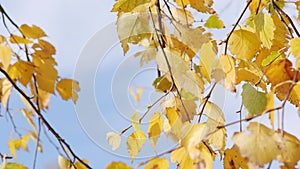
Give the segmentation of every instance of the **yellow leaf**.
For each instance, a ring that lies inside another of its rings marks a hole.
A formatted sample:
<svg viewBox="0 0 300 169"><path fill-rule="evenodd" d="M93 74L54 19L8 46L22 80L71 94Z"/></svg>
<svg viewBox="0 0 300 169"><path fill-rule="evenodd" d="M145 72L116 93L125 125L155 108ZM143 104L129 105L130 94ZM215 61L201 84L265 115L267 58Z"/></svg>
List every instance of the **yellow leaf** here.
<svg viewBox="0 0 300 169"><path fill-rule="evenodd" d="M274 37L274 33L275 27L273 20L270 16L261 12L254 17L254 19L255 29L257 34L260 39L262 43L266 48L270 49L272 45L272 41Z"/></svg>
<svg viewBox="0 0 300 169"><path fill-rule="evenodd" d="M112 148L113 152L115 150L120 146L121 142L121 138L120 134L113 132L108 132L106 135L106 140L107 140L109 144Z"/></svg>
<svg viewBox="0 0 300 169"><path fill-rule="evenodd" d="M2 35L0 35L0 44L4 43L6 40L6 38Z"/></svg>
<svg viewBox="0 0 300 169"><path fill-rule="evenodd" d="M140 129L140 123L139 119L138 112L134 112L131 118L131 122L134 129L134 131L139 131Z"/></svg>
<svg viewBox="0 0 300 169"><path fill-rule="evenodd" d="M280 18L277 14L278 13L273 13L272 16L272 18L276 28L275 27L274 35L274 39L272 40L272 44L271 51L278 51L288 46L288 39L290 39L290 35L289 31L284 23L285 22L282 22Z"/></svg>
<svg viewBox="0 0 300 169"><path fill-rule="evenodd" d="M20 83L24 85L25 86L31 81L33 74L35 70L35 68L30 62L26 62L21 60L19 60L8 69L8 73L12 79L18 79Z"/></svg>
<svg viewBox="0 0 300 169"><path fill-rule="evenodd" d="M169 138L171 138L176 144L179 140L179 139L172 131L172 129L168 121L168 119L165 119L163 122L163 127L165 135ZM299 115L300 117L300 114Z"/></svg>
<svg viewBox="0 0 300 169"><path fill-rule="evenodd" d="M266 4L266 0L252 0L252 2L251 2L249 7L251 14L254 14L256 11L258 7L259 12Z"/></svg>
<svg viewBox="0 0 300 169"><path fill-rule="evenodd" d="M148 128L148 135L150 139L151 144L154 150L156 151L156 143L159 137L162 130L163 124L163 120L161 114L158 112L154 113L150 118L150 120Z"/></svg>
<svg viewBox="0 0 300 169"><path fill-rule="evenodd" d="M155 79L152 85L154 86L156 90L163 92L165 92L169 90L170 90L170 89L172 86L172 84L168 79L166 75L162 75L164 76L161 76ZM177 89L171 89L175 91Z"/></svg>
<svg viewBox="0 0 300 169"><path fill-rule="evenodd" d="M78 98L78 94L76 93L80 91L79 82L72 79L61 79L56 85L56 89L64 101L65 100L72 99L75 104Z"/></svg>
<svg viewBox="0 0 300 169"><path fill-rule="evenodd" d="M198 164L200 168L203 166L205 166L206 169L213 169L213 162L215 159L216 155L211 148L206 142L202 142L199 146L200 155L201 155L199 159L201 160L198 162L195 164L199 163Z"/></svg>
<svg viewBox="0 0 300 169"><path fill-rule="evenodd" d="M205 13L215 13L215 12L212 7L213 3L213 1L211 0L175 0L175 1L179 6L186 7L188 5L189 5L193 8L200 12Z"/></svg>
<svg viewBox="0 0 300 169"><path fill-rule="evenodd" d="M199 158L201 155L200 150L199 152L198 146L206 137L207 131L208 131L206 126L203 124L195 124L185 123L181 130L182 133L180 134L184 137L183 138L181 142L181 145L185 147L191 159L194 160L197 158Z"/></svg>
<svg viewBox="0 0 300 169"><path fill-rule="evenodd" d="M19 150L21 148L26 151L30 151L29 150L27 146L28 141L30 137L29 135L25 135L23 136L19 139L11 139L10 137L8 144L9 149L10 153L14 156L15 160L17 158L16 155L16 154L15 150Z"/></svg>
<svg viewBox="0 0 300 169"><path fill-rule="evenodd" d="M257 91L257 89L256 89L249 84L247 83L242 86L243 90L242 94L242 101L247 113L247 117L252 117L256 115L260 114L266 109L267 103L267 97L266 93Z"/></svg>
<svg viewBox="0 0 300 169"><path fill-rule="evenodd" d="M232 149L226 149L224 153L224 169L231 169L236 168L236 169L241 167L243 169L248 169L247 162L245 158L241 157L239 153L238 154L238 150L234 147L230 148Z"/></svg>
<svg viewBox="0 0 300 169"><path fill-rule="evenodd" d="M281 131L279 130L276 136L277 136L278 142L279 142L280 152L278 156L277 155L277 159L279 162L283 162L287 168L294 168L297 163L300 159L300 142L297 137L285 132L284 133L283 137L282 138Z"/></svg>
<svg viewBox="0 0 300 169"><path fill-rule="evenodd" d="M133 88L130 88L129 91L130 94L134 100L136 105L139 104L140 101L142 97L143 89L141 87L137 87L136 90L136 94L133 90Z"/></svg>
<svg viewBox="0 0 300 169"><path fill-rule="evenodd" d="M22 33L25 37L35 39L39 39L39 38L47 36L41 28L35 25L31 25L33 26L31 27L26 24L24 24L19 27L21 28L19 28Z"/></svg>
<svg viewBox="0 0 300 169"><path fill-rule="evenodd" d="M221 55L218 61L218 68L213 73L213 77L218 81L224 79L225 87L228 90L232 92L235 92L236 90L235 86L236 76L235 61L231 56L227 55Z"/></svg>
<svg viewBox="0 0 300 169"><path fill-rule="evenodd" d="M10 38L10 42L14 44L28 44L32 43L32 41L24 38L20 36L12 34L11 34Z"/></svg>
<svg viewBox="0 0 300 169"><path fill-rule="evenodd" d="M220 20L218 16L214 14L215 15L212 15L207 19L205 24L204 25L205 27L210 28L215 28L219 29L221 28L225 28L225 27L222 20Z"/></svg>
<svg viewBox="0 0 300 169"><path fill-rule="evenodd" d="M112 162L106 166L105 169L131 169L131 167L126 164L122 162Z"/></svg>
<svg viewBox="0 0 300 169"><path fill-rule="evenodd" d="M166 116L171 127L172 133L174 133L174 134L179 140L181 137L181 129L183 125L183 124L178 114L178 113L175 108L166 108Z"/></svg>
<svg viewBox="0 0 300 169"><path fill-rule="evenodd" d="M265 109L267 110L275 108L274 107L274 91L272 90L271 92L267 94L267 105ZM274 111L271 111L269 114L270 124L271 122L272 128L273 130L274 128Z"/></svg>
<svg viewBox="0 0 300 169"><path fill-rule="evenodd" d="M176 38L182 42L182 43L190 48L196 53L201 47L204 43L208 43L210 40L210 36L212 35L208 33L204 33L205 30L201 27L194 28L190 28L190 27L186 25L176 24L177 29L181 32L177 31L174 33Z"/></svg>
<svg viewBox="0 0 300 169"><path fill-rule="evenodd" d="M34 131L38 131L36 129L36 126L32 119L34 116L34 114L32 112L25 109L21 109L21 111L23 114L23 115L29 124L34 130Z"/></svg>
<svg viewBox="0 0 300 169"><path fill-rule="evenodd" d="M117 23L117 30L118 36L122 46L124 54L125 55L129 49L129 43L136 44L140 42L144 39L150 37L153 30L151 26L150 28L149 22L150 22L149 18L150 16L145 13L141 14L122 13L118 15Z"/></svg>
<svg viewBox="0 0 300 169"><path fill-rule="evenodd" d="M192 24L194 22L194 18L192 14L189 10L187 10L180 8L171 8L172 15L174 16L175 20L182 24Z"/></svg>
<svg viewBox="0 0 300 169"><path fill-rule="evenodd" d="M224 128L220 129L216 127L224 125L225 120L224 115L221 109L215 104L209 101L206 104L204 111L206 112L206 116L208 117L206 124L206 125L208 129L208 133L212 133L207 136L208 142L214 146L220 153L221 155L224 150L226 143L227 134L226 133L226 129Z"/></svg>
<svg viewBox="0 0 300 169"><path fill-rule="evenodd" d="M216 45L216 41L210 41L204 44L203 44L200 50L200 60L201 70L203 77L207 79L208 82L211 82L211 74L216 61L215 57L218 52L217 46Z"/></svg>
<svg viewBox="0 0 300 169"><path fill-rule="evenodd" d="M127 142L127 148L129 153L131 157L131 161L133 162L135 158L141 149L146 140L146 137L143 131L141 130L139 130L134 132L128 137Z"/></svg>
<svg viewBox="0 0 300 169"><path fill-rule="evenodd" d="M6 78L0 78L0 98L2 103L4 107L7 107L7 102L10 95L12 89L12 85L10 81Z"/></svg>
<svg viewBox="0 0 300 169"><path fill-rule="evenodd" d="M10 63L12 56L12 52L11 48L8 47L2 44L0 44L0 55L1 63L3 64L4 70L8 70L7 69L10 64Z"/></svg>
<svg viewBox="0 0 300 169"><path fill-rule="evenodd" d="M292 40L291 38L290 45L290 49L292 53L295 57L300 57L300 38L293 38Z"/></svg>
<svg viewBox="0 0 300 169"><path fill-rule="evenodd" d="M64 156L59 155L58 158L58 164L60 169L69 169L71 166L71 162L63 157Z"/></svg>
<svg viewBox="0 0 300 169"><path fill-rule="evenodd" d="M56 54L56 50L54 46L50 43L44 40L40 39L39 38L38 43L33 44L32 48L36 51L44 51L42 52L46 53L50 55L52 55Z"/></svg>
<svg viewBox="0 0 300 169"><path fill-rule="evenodd" d="M112 12L145 12L150 7L153 5L154 5L155 0L118 0L114 5L111 11Z"/></svg>
<svg viewBox="0 0 300 169"><path fill-rule="evenodd" d="M239 59L253 60L252 59L259 50L260 46L260 42L258 38L254 33L247 30L240 29L234 31L231 36L228 43L229 45L229 49L232 54L237 55L235 56Z"/></svg>
<svg viewBox="0 0 300 169"><path fill-rule="evenodd" d="M169 169L169 161L167 159L163 158L152 158L154 159L150 159L150 161L142 168L145 169Z"/></svg>
<svg viewBox="0 0 300 169"><path fill-rule="evenodd" d="M71 167L71 169L86 169L88 168L83 165L85 164L83 164L79 161L77 161L74 166ZM88 161L84 159L82 161L87 164L88 164Z"/></svg>
<svg viewBox="0 0 300 169"><path fill-rule="evenodd" d="M184 147L180 147L182 148L179 148L173 151L172 152L170 157L172 162L174 163L178 163L179 164L179 168L177 169L194 169L194 165L193 161L190 157L187 151Z"/></svg>
<svg viewBox="0 0 300 169"><path fill-rule="evenodd" d="M261 167L275 159L276 159L276 157L280 152L275 139L274 140L273 134L275 133L274 131L259 123L255 122L251 122L248 126L247 129L250 133L249 135L245 132L234 133L233 140L239 151L241 156L248 159L251 162Z"/></svg>
<svg viewBox="0 0 300 169"><path fill-rule="evenodd" d="M296 1L295 4L298 11L298 21L300 24L300 2L298 1Z"/></svg>
<svg viewBox="0 0 300 169"><path fill-rule="evenodd" d="M202 94L204 88L204 84L202 80L199 75L192 71L190 69L189 63L184 60L183 59L177 51L171 50L167 48L164 50L170 65L175 84L179 91L185 90L185 92L188 92L197 97L200 98ZM156 56L156 61L158 65L160 71L169 75L170 76L170 73L168 67L169 67L167 63L164 55L162 51L159 51ZM168 77L170 81L172 81L170 77Z"/></svg>

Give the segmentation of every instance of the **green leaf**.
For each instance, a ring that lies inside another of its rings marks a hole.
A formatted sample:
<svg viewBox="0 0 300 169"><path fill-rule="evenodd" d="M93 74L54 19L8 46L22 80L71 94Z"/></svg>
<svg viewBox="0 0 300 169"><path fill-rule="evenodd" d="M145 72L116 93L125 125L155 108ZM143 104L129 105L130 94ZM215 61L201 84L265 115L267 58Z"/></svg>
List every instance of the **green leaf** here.
<svg viewBox="0 0 300 169"><path fill-rule="evenodd" d="M272 51L270 55L262 61L262 66L266 66L270 64L272 61L272 63L282 59L283 58L281 54L282 53L280 53L277 51Z"/></svg>
<svg viewBox="0 0 300 169"><path fill-rule="evenodd" d="M225 27L222 20L219 19L217 15L211 15L207 20L205 24L204 25L205 27L210 28L215 28L219 29L221 28L225 28Z"/></svg>
<svg viewBox="0 0 300 169"><path fill-rule="evenodd" d="M251 117L262 113L267 105L267 98L266 93L260 92L258 91L253 87L249 84L248 83L243 85L242 99L243 105L245 106L247 113L247 117Z"/></svg>

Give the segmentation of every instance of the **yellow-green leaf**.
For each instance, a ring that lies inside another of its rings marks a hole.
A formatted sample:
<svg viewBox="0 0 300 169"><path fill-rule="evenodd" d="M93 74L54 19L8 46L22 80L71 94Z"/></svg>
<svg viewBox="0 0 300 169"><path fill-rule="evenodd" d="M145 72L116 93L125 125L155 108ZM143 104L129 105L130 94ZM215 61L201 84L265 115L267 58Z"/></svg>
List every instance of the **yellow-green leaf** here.
<svg viewBox="0 0 300 169"><path fill-rule="evenodd" d="M131 161L133 162L135 158L141 149L146 140L146 137L143 131L141 130L139 130L134 132L128 137L127 142L127 148L129 153L131 157Z"/></svg>
<svg viewBox="0 0 300 169"><path fill-rule="evenodd" d="M15 150L19 150L21 148L26 151L29 151L27 144L29 140L30 136L29 135L25 135L23 136L19 139L11 139L10 137L8 144L9 149L10 153L14 156L15 160L17 158L16 155L16 154Z"/></svg>
<svg viewBox="0 0 300 169"><path fill-rule="evenodd" d="M20 36L12 34L11 34L10 38L10 42L14 44L28 44L32 43L32 41L24 38Z"/></svg>
<svg viewBox="0 0 300 169"><path fill-rule="evenodd" d="M221 28L225 28L225 27L222 20L221 21L217 15L211 15L206 21L207 22L203 25L206 27L209 28L215 28L219 29Z"/></svg>
<svg viewBox="0 0 300 169"><path fill-rule="evenodd" d="M150 159L150 161L142 168L145 169L169 169L169 161L167 159L163 158L152 158L154 159Z"/></svg>
<svg viewBox="0 0 300 169"><path fill-rule="evenodd" d="M109 144L112 148L113 152L115 150L120 146L121 142L121 138L120 134L113 132L108 132L106 135L106 140L107 140Z"/></svg>
<svg viewBox="0 0 300 169"><path fill-rule="evenodd" d="M122 162L112 162L108 164L105 168L106 169L131 169L131 167L126 164Z"/></svg>
<svg viewBox="0 0 300 169"><path fill-rule="evenodd" d="M3 64L4 70L8 70L7 69L10 64L12 56L12 52L11 48L8 47L2 44L0 44L0 55L1 63Z"/></svg>
<svg viewBox="0 0 300 169"><path fill-rule="evenodd" d="M22 164L21 164L10 162L6 163L2 163L0 166L0 169L29 169L27 167Z"/></svg>
<svg viewBox="0 0 300 169"><path fill-rule="evenodd" d="M134 131L139 131L140 129L140 122L138 114L138 112L134 112L131 118L131 122L134 129Z"/></svg>
<svg viewBox="0 0 300 169"><path fill-rule="evenodd" d="M274 37L274 33L275 27L272 17L268 15L261 12L254 17L254 19L255 29L257 34L260 39L262 43L266 48L270 49L272 45L272 41Z"/></svg>
<svg viewBox="0 0 300 169"><path fill-rule="evenodd" d="M290 45L290 49L292 53L295 57L300 57L300 38L293 38L292 40L291 38Z"/></svg>
<svg viewBox="0 0 300 169"><path fill-rule="evenodd" d="M272 51L270 55L262 61L262 66L266 66L269 65L269 64L277 61L283 59L282 54L277 51Z"/></svg>
<svg viewBox="0 0 300 169"><path fill-rule="evenodd" d="M162 130L163 124L163 120L161 114L158 112L154 113L150 118L150 120L148 128L148 136L150 139L151 144L154 150L156 151L156 143L159 137Z"/></svg>
<svg viewBox="0 0 300 169"><path fill-rule="evenodd" d="M275 132L274 131L259 123L255 122L251 122L248 126L247 129L250 133L251 134L247 134L244 130L244 132L235 133L233 137L233 140L239 151L242 157L246 158L251 162L260 166L261 167L275 159L280 152L280 151L276 142L276 140L273 136Z"/></svg>
<svg viewBox="0 0 300 169"><path fill-rule="evenodd" d="M245 106L247 113L247 117L251 117L262 113L265 109L267 105L267 98L266 93L260 92L258 91L253 87L249 84L248 83L243 85L242 99L243 105Z"/></svg>
<svg viewBox="0 0 300 169"><path fill-rule="evenodd" d="M252 32L247 30L239 29L240 30L235 30L232 34L229 40L229 49L232 54L237 55L235 56L239 59L244 59L251 60L259 50L260 46L260 42L258 38L255 33Z"/></svg>
<svg viewBox="0 0 300 169"><path fill-rule="evenodd" d="M35 25L32 25L31 27L26 24L24 24L19 27L21 28L19 28L23 35L28 38L36 39L47 36L43 30L39 27Z"/></svg>
<svg viewBox="0 0 300 169"><path fill-rule="evenodd" d="M80 91L79 82L72 79L63 79L59 81L56 86L56 89L64 101L65 100L72 99L75 104L79 95L76 93Z"/></svg>

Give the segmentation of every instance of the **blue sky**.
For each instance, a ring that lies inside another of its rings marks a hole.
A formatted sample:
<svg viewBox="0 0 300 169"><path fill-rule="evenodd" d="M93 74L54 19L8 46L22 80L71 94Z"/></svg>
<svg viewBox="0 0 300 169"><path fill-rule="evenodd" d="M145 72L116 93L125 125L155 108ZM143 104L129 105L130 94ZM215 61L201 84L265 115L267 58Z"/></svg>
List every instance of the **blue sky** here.
<svg viewBox="0 0 300 169"><path fill-rule="evenodd" d="M129 110L121 117L113 113L118 111L113 102L116 96L111 94L111 84L114 77L119 77L115 70L127 64L128 58L132 58L133 53L129 53L126 59L122 56L122 50L116 42L113 33L100 39L96 39L96 42L100 42L99 50L106 49L95 53L81 53L89 40L94 37L105 28L113 28L113 23L116 19L116 15L110 12L114 1L110 0L91 0L87 1L73 0L45 0L41 1L35 0L20 1L14 0L3 0L2 5L10 16L20 25L24 23L29 24L36 24L45 30L49 37L50 42L56 46L57 52L56 58L59 66L59 72L62 77L78 77L82 85L77 110L71 102L66 102L62 101L58 98L52 97L49 111L45 112L45 116L54 127L61 135L72 147L78 155L89 160L91 165L95 168L102 168L111 161L116 160L122 160L128 163L128 158L118 156L106 151L107 147L105 140L105 133L110 128L104 128L106 121L110 123L111 130L120 130L128 126L129 123L128 118L132 112ZM229 26L236 21L235 17L239 15L241 11L240 7L244 5L244 2L227 0L220 2L216 2L216 6L221 12L221 18ZM48 168L57 161L57 152L44 136L42 142L44 146L44 153L38 155L38 164L37 168ZM228 123L231 119L239 117L234 112L239 109L240 103L238 99L238 95L241 91L236 94L226 94L225 103L218 101L219 105L226 113L225 116ZM299 119L293 109L289 107L286 112L293 111L286 119L291 121L284 127L295 135L300 136L299 125ZM31 168L33 156L25 152L20 151L18 160ZM0 125L1 126L0 135L10 136L10 124L2 117ZM7 147L7 138L0 137L0 153L8 152ZM151 96L151 79L148 84L142 82L148 82L141 79L135 85L140 85L149 90ZM233 131L238 131L238 126L233 126L228 128L229 132L228 142L230 142ZM98 103L97 107L89 106L90 102L86 101L95 96ZM93 63L93 57L99 56L101 53L105 53L105 58L98 62ZM228 28L223 32L217 32L216 34L220 39L228 34ZM134 67L130 65L126 67L126 72L135 71ZM77 64L86 65L83 69L78 69ZM146 149L143 154L153 153L152 150ZM105 48L104 46L111 43L114 44L111 48ZM124 148L116 152L124 155ZM33 142L31 142L30 151L34 151ZM86 63L81 62L84 56L87 60ZM215 94L214 99L219 100L219 95ZM89 74L92 67L96 71ZM138 65L138 61L133 61L135 66ZM221 92L224 90L221 87L217 89ZM164 141L157 144L164 146ZM265 118L259 119L268 123ZM145 77L153 78L150 74ZM85 126L88 122L92 126ZM124 140L121 146L125 146ZM220 167L220 162L216 166ZM151 67L148 71L152 72ZM86 105L81 108L80 105ZM102 114L98 114L99 110Z"/></svg>

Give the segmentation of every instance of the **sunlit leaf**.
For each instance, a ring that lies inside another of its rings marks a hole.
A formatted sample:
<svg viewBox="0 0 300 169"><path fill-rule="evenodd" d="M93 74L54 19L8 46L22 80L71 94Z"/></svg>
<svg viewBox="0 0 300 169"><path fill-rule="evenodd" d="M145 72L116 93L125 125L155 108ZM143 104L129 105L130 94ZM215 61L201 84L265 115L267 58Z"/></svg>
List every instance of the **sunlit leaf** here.
<svg viewBox="0 0 300 169"><path fill-rule="evenodd" d="M25 86L29 83L33 76L34 70L35 72L35 67L29 62L27 62L20 60L16 62L16 63L9 67L8 72L8 73L12 79L16 79L20 81L20 83L21 83Z"/></svg>
<svg viewBox="0 0 300 169"><path fill-rule="evenodd" d="M174 133L174 134L179 140L181 137L181 128L183 125L183 124L178 114L178 113L175 108L166 108L166 116L170 125L172 133Z"/></svg>
<svg viewBox="0 0 300 169"><path fill-rule="evenodd" d="M295 57L300 57L300 38L293 38L292 40L291 38L290 45L290 49L292 53Z"/></svg>
<svg viewBox="0 0 300 169"><path fill-rule="evenodd" d="M79 161L75 162L75 163L72 167L71 169L88 169L84 164ZM81 160L86 164L88 164L88 161L84 159Z"/></svg>
<svg viewBox="0 0 300 169"><path fill-rule="evenodd" d="M151 144L154 150L156 151L156 143L159 137L162 130L163 124L163 120L161 114L158 112L157 112L153 114L150 118L148 129L148 136L150 139Z"/></svg>
<svg viewBox="0 0 300 169"><path fill-rule="evenodd" d="M11 48L8 47L2 44L0 44L0 55L1 63L3 64L4 70L8 70L7 69L10 64L12 56L12 52Z"/></svg>
<svg viewBox="0 0 300 169"><path fill-rule="evenodd" d="M20 36L12 34L11 34L10 38L10 42L14 44L28 44L32 43L32 41L24 38Z"/></svg>
<svg viewBox="0 0 300 169"><path fill-rule="evenodd" d="M298 11L298 21L300 24L300 2L298 1L296 1L295 4Z"/></svg>
<svg viewBox="0 0 300 169"><path fill-rule="evenodd" d="M195 0L175 0L175 1L179 6L186 7L188 5L189 5L193 8L200 12L205 13L212 13L216 12L212 9L213 1L211 0L197 0L199 1Z"/></svg>
<svg viewBox="0 0 300 169"><path fill-rule="evenodd" d="M294 168L297 163L300 159L300 142L298 138L286 132L284 132L283 138L281 134L281 130L278 131L280 132L276 135L277 137L280 149L280 152L277 158L279 162L283 162L287 168Z"/></svg>
<svg viewBox="0 0 300 169"><path fill-rule="evenodd" d="M14 139L10 138L8 144L9 149L10 153L14 156L15 160L17 158L15 150L18 150L22 148L23 150L28 151L29 151L28 147L27 145L30 137L29 135L25 135L23 136L19 139Z"/></svg>
<svg viewBox="0 0 300 169"><path fill-rule="evenodd" d="M254 21L256 32L262 43L266 48L270 49L272 45L272 41L274 37L274 33L275 27L273 20L270 16L261 12L254 17Z"/></svg>
<svg viewBox="0 0 300 169"><path fill-rule="evenodd" d="M138 114L138 112L134 112L132 116L131 117L131 121L132 127L133 127L135 131L139 131L140 129L140 122Z"/></svg>
<svg viewBox="0 0 300 169"><path fill-rule="evenodd" d="M265 109L267 105L267 98L266 93L260 92L249 84L247 83L248 84L244 84L242 88L243 88L242 97L243 105L245 106L247 113L247 117L251 117L262 113Z"/></svg>
<svg viewBox="0 0 300 169"><path fill-rule="evenodd" d="M150 7L154 4L155 1L151 0L118 0L114 5L111 11L112 12L144 12Z"/></svg>
<svg viewBox="0 0 300 169"><path fill-rule="evenodd" d="M251 122L248 126L247 129L250 133L251 134L247 134L244 130L244 132L235 133L233 137L233 140L237 147L242 157L246 158L251 162L260 166L261 167L275 159L276 159L276 157L280 152L280 151L277 145L275 138L273 137L274 131L259 123L255 122Z"/></svg>
<svg viewBox="0 0 300 169"><path fill-rule="evenodd" d="M175 84L179 91L185 90L185 91L190 93L199 98L201 97L204 87L203 81L202 80L199 75L192 71L191 70L188 63L184 60L183 59L178 52L173 50L168 49L164 49L165 52L159 51L156 57L156 61L158 65L160 71L169 75L170 77L169 67L166 61L167 57L167 59L171 68L172 74ZM169 80L171 81L171 79L169 76ZM165 57L164 53L166 54L166 58Z"/></svg>
<svg viewBox="0 0 300 169"><path fill-rule="evenodd" d="M133 162L135 158L141 149L146 140L146 135L145 137L144 131L140 130L139 130L137 131L136 131L130 134L130 135L127 140L127 145L128 151L131 157L131 161Z"/></svg>
<svg viewBox="0 0 300 169"><path fill-rule="evenodd" d="M221 154L223 150L224 151L226 143L227 134L226 133L226 129L224 128L220 129L216 127L224 125L225 120L224 115L224 114L220 108L215 104L209 101L206 104L204 111L207 113L205 114L208 118L206 122L206 125L208 129L208 133L212 133L213 134L209 134L207 138L209 143L212 144Z"/></svg>
<svg viewBox="0 0 300 169"><path fill-rule="evenodd" d="M208 80L209 83L211 80L211 75L213 68L214 64L215 65L216 60L215 58L218 51L215 41L210 41L204 44L203 44L200 50L200 62L202 75Z"/></svg>
<svg viewBox="0 0 300 169"><path fill-rule="evenodd" d="M181 8L171 8L172 15L173 15L176 20L177 21L182 24L192 24L194 22L194 18L192 14L189 10L185 10Z"/></svg>
<svg viewBox="0 0 300 169"><path fill-rule="evenodd" d="M252 2L250 4L249 8L252 14L253 14L257 11L256 10L260 11L266 4L266 0L252 0Z"/></svg>
<svg viewBox="0 0 300 169"><path fill-rule="evenodd" d="M7 102L10 95L11 94L12 86L11 82L6 78L1 78L0 81L0 96L1 102L5 108L6 106L7 108Z"/></svg>
<svg viewBox="0 0 300 169"><path fill-rule="evenodd" d="M112 162L108 164L105 168L106 169L131 169L131 167L126 164L122 162Z"/></svg>
<svg viewBox="0 0 300 169"><path fill-rule="evenodd" d="M170 156L172 162L174 163L178 163L179 165L179 169L194 169L193 161L190 157L188 152L187 151L184 147L180 147L182 148L179 148L173 151L172 152Z"/></svg>
<svg viewBox="0 0 300 169"><path fill-rule="evenodd" d="M239 168L241 167L243 169L248 169L247 162L245 158L241 157L238 151L235 147L230 148L232 149L226 149L224 153L224 169L228 169Z"/></svg>
<svg viewBox="0 0 300 169"><path fill-rule="evenodd" d="M149 38L151 34L153 31L149 24L150 20L149 19L149 15L145 14L140 14L142 15L127 13L121 13L123 14L119 14L117 21L117 28L118 36L120 40L123 49L124 55L125 55L129 49L129 43L137 44L137 43L142 41L145 38ZM127 0L128 2L131 0Z"/></svg>
<svg viewBox="0 0 300 169"><path fill-rule="evenodd" d="M27 167L22 164L21 164L10 162L6 163L2 163L0 166L0 169L29 169Z"/></svg>
<svg viewBox="0 0 300 169"><path fill-rule="evenodd" d="M287 46L289 41L287 41L291 38L290 35L289 31L284 22L283 23L277 13L273 12L271 16L275 25L274 38L272 41L272 45L271 50L274 51L278 51L286 47Z"/></svg>
<svg viewBox="0 0 300 169"><path fill-rule="evenodd" d="M201 152L199 151L198 146L206 137L207 131L207 127L203 124L195 124L185 123L181 130L183 138L181 142L181 143L186 149L189 155L192 160L196 159L196 158L201 156Z"/></svg>
<svg viewBox="0 0 300 169"><path fill-rule="evenodd" d="M58 158L58 164L60 169L69 169L71 166L71 162L63 157L64 156L59 155Z"/></svg>
<svg viewBox="0 0 300 169"><path fill-rule="evenodd" d="M150 159L150 161L142 168L145 169L169 169L169 161L167 159L163 158L152 158L154 159Z"/></svg>
<svg viewBox="0 0 300 169"><path fill-rule="evenodd" d="M271 53L268 57L263 60L262 65L262 66L266 66L272 63L273 62L275 62L284 58L282 57L281 53L277 52L278 51L274 51L272 52Z"/></svg>
<svg viewBox="0 0 300 169"><path fill-rule="evenodd" d="M43 30L39 27L35 25L33 25L30 27L29 25L25 24L24 24L19 27L21 28L19 28L23 35L28 38L36 39L47 36Z"/></svg>
<svg viewBox="0 0 300 169"><path fill-rule="evenodd" d="M75 104L79 95L76 93L80 91L79 82L76 81L72 79L62 79L57 83L56 88L56 89L64 101L65 100L72 99Z"/></svg>
<svg viewBox="0 0 300 169"><path fill-rule="evenodd" d="M266 110L269 110L274 108L274 91L272 91L268 93L267 96L267 103ZM272 112L269 112L269 116L270 122L272 126L273 130L274 128L274 111L270 111Z"/></svg>
<svg viewBox="0 0 300 169"><path fill-rule="evenodd" d="M113 152L115 150L120 146L121 142L121 138L120 134L113 132L108 132L106 135L106 140L107 140L109 144L112 148Z"/></svg>
<svg viewBox="0 0 300 169"><path fill-rule="evenodd" d="M221 21L217 15L211 15L206 21L206 23L204 25L205 27L210 28L216 28L218 29L223 28L225 27L222 20Z"/></svg>
<svg viewBox="0 0 300 169"><path fill-rule="evenodd" d="M260 46L260 42L258 38L255 33L251 32L247 30L240 29L234 31L231 36L228 45L229 43L229 49L232 54L236 55L236 57L240 59L244 59L251 60L259 50Z"/></svg>

